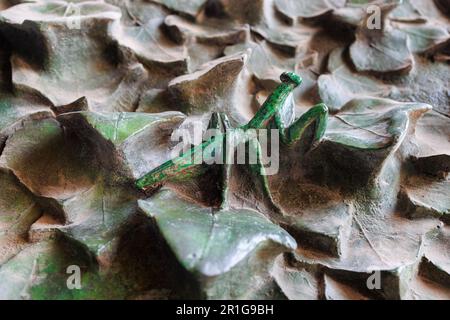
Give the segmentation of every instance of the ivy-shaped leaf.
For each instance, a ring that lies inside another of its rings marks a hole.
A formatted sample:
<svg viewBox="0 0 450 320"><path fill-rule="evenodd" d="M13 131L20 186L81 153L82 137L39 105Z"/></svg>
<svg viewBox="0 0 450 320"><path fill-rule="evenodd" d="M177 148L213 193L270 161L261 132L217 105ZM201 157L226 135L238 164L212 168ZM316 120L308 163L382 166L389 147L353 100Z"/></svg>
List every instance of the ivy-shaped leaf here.
<svg viewBox="0 0 450 320"><path fill-rule="evenodd" d="M414 68L411 73L392 78L384 78L378 77L368 74L362 74L354 71L345 60L345 52L341 49L336 49L330 56L328 64L328 68L331 74L322 74L319 78L318 83L319 93L322 100L332 109L336 110L340 108L351 99L363 96L374 96L384 98L388 98L399 101L420 101L432 105L436 111L444 114L450 114L448 106L449 97L446 92L446 85L450 78L450 68L446 63L440 62L432 62L424 58L416 60ZM433 74L434 79L433 83L429 81L429 74ZM428 93L433 91L433 95Z"/></svg>
<svg viewBox="0 0 450 320"><path fill-rule="evenodd" d="M105 182L100 180L90 189L62 202L62 209L67 217L67 224L58 228L61 233L70 239L74 240L85 248L89 254L96 258L101 268L108 269L111 265L117 249L117 244L120 239L123 229L132 218L136 211L136 203L137 195L132 189L119 186L111 187Z"/></svg>
<svg viewBox="0 0 450 320"><path fill-rule="evenodd" d="M190 1L178 0L155 0L156 3L159 3L163 5L169 9L195 17L207 0L194 0Z"/></svg>
<svg viewBox="0 0 450 320"><path fill-rule="evenodd" d="M435 48L450 39L450 35L444 27L423 23L415 24L391 23L389 19L392 10L403 7L400 1L388 1L379 7L381 16L377 19L373 19L373 15L367 14L365 19L361 20L356 31L356 40L350 47L350 56L357 70L360 72L372 71L381 73L390 72L401 72L410 70L413 63L413 58L412 53L423 53ZM377 22L381 25L371 25Z"/></svg>
<svg viewBox="0 0 450 320"><path fill-rule="evenodd" d="M311 18L320 16L330 12L345 5L346 0L319 0L315 1L301 0L296 1L282 0L275 0L275 4L280 11L287 16L292 17Z"/></svg>
<svg viewBox="0 0 450 320"><path fill-rule="evenodd" d="M69 140L65 136L63 130L57 121L52 116L41 119L27 119L14 133L9 136L0 159L0 166L10 169L24 185L37 195L59 200L67 198L80 191L89 189L97 175L94 169L87 166L81 161L78 147L71 146Z"/></svg>
<svg viewBox="0 0 450 320"><path fill-rule="evenodd" d="M46 300L53 299L57 300L78 299L124 299L128 293L124 285L111 276L108 280L99 276L87 255L83 255L82 251L77 251L75 247L61 241L47 240L26 247L4 264L0 264L0 299L17 300ZM67 272L69 266L74 266L80 268L80 282L81 288L70 289L67 284L69 274Z"/></svg>
<svg viewBox="0 0 450 320"><path fill-rule="evenodd" d="M389 18L392 20L404 22L416 22L414 23L426 22L426 19L414 5L414 1L407 0L403 0L403 2L396 8L390 13Z"/></svg>
<svg viewBox="0 0 450 320"><path fill-rule="evenodd" d="M207 276L216 276L227 272L236 265L259 246L270 242L280 244L287 252L296 248L295 240L289 234L256 211L242 209L238 210L230 209L225 209L215 212L210 208L206 208L182 199L169 190L163 190L150 199L139 201L140 208L155 220L159 229L180 262L187 270Z"/></svg>
<svg viewBox="0 0 450 320"><path fill-rule="evenodd" d="M410 115L417 119L424 113L432 109L429 105L418 103L400 103L390 100L371 98L355 99L347 103L334 117L330 119L325 139L354 148L372 150L380 149L400 143L404 138L410 124Z"/></svg>
<svg viewBox="0 0 450 320"><path fill-rule="evenodd" d="M126 3L122 4L125 17L125 22L119 23L114 23L111 28L111 33L119 44L132 50L143 64L149 69L152 75L151 79L154 86L163 87L172 78L186 73L188 68L188 59L186 47L172 41L166 36L162 30L163 23L165 18L169 13L158 5L153 3L139 2L137 8L133 6L134 10Z"/></svg>
<svg viewBox="0 0 450 320"><path fill-rule="evenodd" d="M107 168L118 170L125 175L129 174L131 179L135 179L166 161L170 159L171 148L179 141L171 141L172 132L184 121L185 117L181 112L168 112L156 114L138 113L108 113L86 112L73 112L61 115L57 118L66 128L70 129L78 135L82 141L90 141L96 155L96 161L100 161Z"/></svg>
<svg viewBox="0 0 450 320"><path fill-rule="evenodd" d="M248 52L241 52L236 54L217 59L203 65L198 71L175 78L168 84L168 91L177 105L180 111L189 115L198 115L209 111L226 112L231 119L239 123L244 122L242 112L240 108L239 97L242 93L237 84L240 80L248 57Z"/></svg>
<svg viewBox="0 0 450 320"><path fill-rule="evenodd" d="M290 70L294 69L295 63L294 59L281 59L274 51L266 41L258 43L251 41L247 41L246 43L230 46L225 49L225 54L230 55L238 53L250 49L247 65L248 70L262 83L269 81L273 83L270 88L274 88L274 84L279 84L279 75L281 70Z"/></svg>
<svg viewBox="0 0 450 320"><path fill-rule="evenodd" d="M131 111L139 96L143 83L147 78L146 70L132 60L124 61L124 52L115 44L108 31L111 23L120 19L121 13L117 7L98 2L72 4L65 2L58 1L42 3L28 3L12 7L0 13L0 18L6 22L0 27L0 31L11 45L14 54L12 58L13 83L27 86L37 90L55 105L65 105L85 96L93 108L122 111ZM29 48L32 44L34 53L30 56L22 56L23 48ZM79 11L79 15L69 16L72 7ZM79 28L73 25L77 20L81 23ZM32 64L36 57L40 57L36 63Z"/></svg>
<svg viewBox="0 0 450 320"><path fill-rule="evenodd" d="M77 3L73 3L65 1L50 0L45 2L38 1L35 3L26 3L17 5L1 13L1 17L9 21L20 24L27 20L42 22L64 22L69 24L72 18L76 17L82 20L97 18L109 19L114 20L120 18L121 14L117 7L97 1L88 1Z"/></svg>
<svg viewBox="0 0 450 320"><path fill-rule="evenodd" d="M38 117L47 117L51 115L50 107L53 105L48 100L32 90L26 88L22 88L13 93L8 92L0 93L0 146L3 140L7 137L9 129L16 124L19 125L19 121L29 116Z"/></svg>
<svg viewBox="0 0 450 320"><path fill-rule="evenodd" d="M324 103L332 110L338 110L349 101L361 95L372 95L382 97L388 97L391 93L395 91L394 87L384 84L376 79L369 76L362 75L354 72L349 68L343 59L344 50L341 48L336 49L329 55L328 68L331 74L323 74L319 77L318 82L319 94Z"/></svg>
<svg viewBox="0 0 450 320"><path fill-rule="evenodd" d="M42 212L33 194L22 185L18 180L10 171L0 168L0 186L1 190L0 197L0 246L3 245L2 236L14 234L18 236L23 236L28 230L32 223L34 223L40 216ZM3 259L0 255L0 261Z"/></svg>
<svg viewBox="0 0 450 320"><path fill-rule="evenodd" d="M437 25L426 24L418 25L410 25L402 24L398 28L408 35L409 43L409 47L413 53L421 53L426 52L437 47L450 39L450 35L447 29L441 26Z"/></svg>
<svg viewBox="0 0 450 320"><path fill-rule="evenodd" d="M226 45L232 45L243 41L246 36L246 32L245 28L231 24L226 26L224 22L218 23L214 23L207 21L202 24L195 24L188 20L175 15L170 15L165 18L164 23L165 26L171 34L174 39L180 42L192 41L191 37L195 39L197 42L212 45L217 45L221 46Z"/></svg>

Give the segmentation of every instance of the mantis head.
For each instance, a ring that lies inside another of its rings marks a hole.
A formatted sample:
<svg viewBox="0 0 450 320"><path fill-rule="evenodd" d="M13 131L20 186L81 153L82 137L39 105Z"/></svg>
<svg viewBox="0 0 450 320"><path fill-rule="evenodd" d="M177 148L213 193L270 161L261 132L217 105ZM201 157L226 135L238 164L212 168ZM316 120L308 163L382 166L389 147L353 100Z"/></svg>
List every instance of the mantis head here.
<svg viewBox="0 0 450 320"><path fill-rule="evenodd" d="M282 127L288 127L294 121L295 117L295 105L292 91L283 103L278 111L278 115L281 121ZM280 79L283 83L292 85L293 89L298 86L302 83L302 78L298 75L292 72L285 72L281 74Z"/></svg>
<svg viewBox="0 0 450 320"><path fill-rule="evenodd" d="M303 82L302 78L298 75L292 72L285 72L281 74L280 79L283 83L285 83L293 85L294 88L298 86Z"/></svg>

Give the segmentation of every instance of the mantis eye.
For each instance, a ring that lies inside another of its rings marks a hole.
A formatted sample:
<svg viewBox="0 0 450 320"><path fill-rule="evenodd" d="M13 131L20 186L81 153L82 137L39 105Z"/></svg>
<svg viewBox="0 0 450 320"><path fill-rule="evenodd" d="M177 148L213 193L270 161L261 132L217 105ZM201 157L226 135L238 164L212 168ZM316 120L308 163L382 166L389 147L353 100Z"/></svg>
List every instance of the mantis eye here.
<svg viewBox="0 0 450 320"><path fill-rule="evenodd" d="M282 82L286 83L290 83L294 85L295 87L299 86L302 82L302 78L296 74L292 72L285 72L281 74L280 79Z"/></svg>

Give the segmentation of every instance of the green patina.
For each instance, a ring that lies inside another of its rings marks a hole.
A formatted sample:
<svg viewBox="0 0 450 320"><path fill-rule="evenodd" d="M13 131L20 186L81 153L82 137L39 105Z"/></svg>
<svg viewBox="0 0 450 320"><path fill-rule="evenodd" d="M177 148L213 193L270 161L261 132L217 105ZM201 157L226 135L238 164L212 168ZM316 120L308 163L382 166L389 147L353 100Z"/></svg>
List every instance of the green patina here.
<svg viewBox="0 0 450 320"><path fill-rule="evenodd" d="M316 124L314 137L317 142L323 137L327 125L328 109L324 104L319 104L313 107L288 127L285 126L282 120L282 112L288 98L294 89L301 84L302 80L298 75L290 72L282 73L280 78L282 82L267 99L250 122L236 129L230 129L228 120L225 114L213 114L209 127L219 129L220 127L225 128L225 132L221 135L217 135L192 148L177 158L168 161L146 174L136 181L136 186L140 189L147 189L162 183L171 178L183 176L184 178L191 176L192 172L199 172L191 169L200 165L194 159L202 159L206 162L210 160L214 159L214 152L206 152L210 150L221 150L227 140L233 135L233 139L237 139L238 144L248 142L251 138L245 133L252 129L263 129L268 128L272 122L278 130L283 143L289 145L300 139L307 128L314 123ZM261 173L262 166L260 162L260 146L257 144L252 146L257 154L257 165L251 166L251 170L256 172ZM264 185L267 186L267 182L264 177Z"/></svg>
<svg viewBox="0 0 450 320"><path fill-rule="evenodd" d="M10 120L11 120L11 113L15 112L15 111L9 100L0 100L0 130L7 125Z"/></svg>
<svg viewBox="0 0 450 320"><path fill-rule="evenodd" d="M100 132L105 138L116 144L120 144L132 135L138 132L156 121L163 120L163 117L161 117L149 114L140 114L125 112L118 113L111 119L107 114L88 112L81 113L92 126L94 128Z"/></svg>

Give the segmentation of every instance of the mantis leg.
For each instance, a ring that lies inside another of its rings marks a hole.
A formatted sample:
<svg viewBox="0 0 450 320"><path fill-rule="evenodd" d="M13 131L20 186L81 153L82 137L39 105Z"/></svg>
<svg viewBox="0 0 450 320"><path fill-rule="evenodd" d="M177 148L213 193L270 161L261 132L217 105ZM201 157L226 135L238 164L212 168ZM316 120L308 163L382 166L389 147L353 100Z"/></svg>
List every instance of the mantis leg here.
<svg viewBox="0 0 450 320"><path fill-rule="evenodd" d="M167 180L178 176L183 177L181 176L189 177L197 175L201 173L203 157L205 148L210 148L214 149L215 145L222 143L214 139L210 139L197 146L193 146L181 155L164 163L151 171L147 173L136 181L137 188L144 190L149 189L154 186L163 183ZM208 128L213 129L221 129L222 127L221 115L214 112L209 123Z"/></svg>
<svg viewBox="0 0 450 320"><path fill-rule="evenodd" d="M231 164L234 163L230 160L234 157L234 150L228 153L227 143L230 138L231 140L230 130L231 132L231 125L228 118L226 114L222 113L216 113L214 121L216 124L216 128L221 130L224 134L223 144L222 148L223 158L223 164L221 170L222 181L221 182L221 196L222 198L221 209L226 209L229 207L228 196L228 182L230 177L231 171Z"/></svg>
<svg viewBox="0 0 450 320"><path fill-rule="evenodd" d="M221 130L222 128L222 123L221 118L223 114L222 113L214 112L213 112L210 118L208 125L208 129L216 129Z"/></svg>
<svg viewBox="0 0 450 320"><path fill-rule="evenodd" d="M167 161L158 167L157 167L140 178L136 182L136 187L142 190L146 190L151 188L156 185L161 184L167 180L175 177L183 173L185 177L189 177L195 175L195 168L199 168L201 164L195 163L194 159L196 159L198 154L200 156L200 160L205 145L200 145L190 149L189 151L178 157L174 159ZM209 141L204 144L208 143L209 145Z"/></svg>
<svg viewBox="0 0 450 320"><path fill-rule="evenodd" d="M231 126L228 119L227 115L223 113L214 112L211 117L208 125L208 129L212 129L219 130L223 134L224 138L221 142L223 146L219 147L218 145L215 146L218 153L220 149L221 156L223 160L223 165L220 166L220 171L221 179L220 183L221 197L221 202L220 209L226 209L229 207L228 196L228 181L230 176L231 168L231 163L232 163L230 159L234 156L234 152L227 152L227 140L231 138L230 131Z"/></svg>
<svg viewBox="0 0 450 320"><path fill-rule="evenodd" d="M280 131L281 140L286 144L290 145L302 138L305 131L310 125L315 125L314 139L313 143L319 141L323 136L325 132L327 124L328 114L328 109L326 105L321 103L316 105L310 109L305 113L291 125L287 128L283 128L280 118L277 114L275 117L275 125Z"/></svg>
<svg viewBox="0 0 450 320"><path fill-rule="evenodd" d="M278 214L283 214L281 208L277 205L275 203L270 192L269 185L264 165L263 164L261 146L257 139L252 139L248 141L249 149L249 153L253 151L256 155L256 163L249 165L251 172L251 174L254 179L257 188L261 188L263 195L263 201L267 208Z"/></svg>

